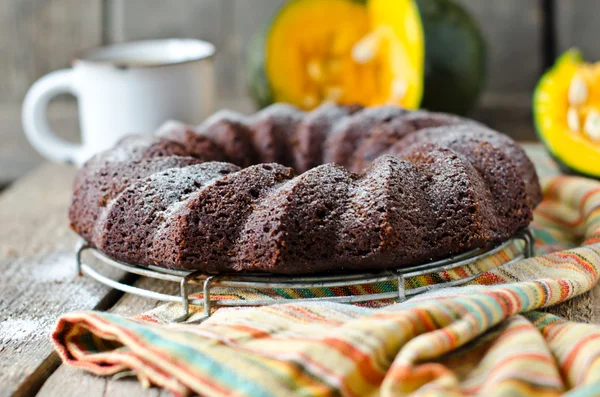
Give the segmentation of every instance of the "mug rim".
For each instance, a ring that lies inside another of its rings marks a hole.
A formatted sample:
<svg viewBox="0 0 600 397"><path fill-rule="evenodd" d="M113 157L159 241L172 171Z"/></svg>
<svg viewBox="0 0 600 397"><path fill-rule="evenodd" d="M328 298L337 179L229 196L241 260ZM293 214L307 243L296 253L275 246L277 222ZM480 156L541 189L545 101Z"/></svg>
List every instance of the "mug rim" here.
<svg viewBox="0 0 600 397"><path fill-rule="evenodd" d="M179 65L213 58L217 53L215 45L207 41L193 38L163 38L159 39L154 39L134 40L126 41L104 45L100 45L75 52L72 62L73 65L79 64L83 64L111 66L120 69L143 69ZM133 65L123 62L108 60L95 60L90 58L93 54L104 50L130 46L133 45L159 43L164 44L169 42L201 45L206 46L208 50L206 54L178 61L166 60L164 62L144 64L137 64Z"/></svg>

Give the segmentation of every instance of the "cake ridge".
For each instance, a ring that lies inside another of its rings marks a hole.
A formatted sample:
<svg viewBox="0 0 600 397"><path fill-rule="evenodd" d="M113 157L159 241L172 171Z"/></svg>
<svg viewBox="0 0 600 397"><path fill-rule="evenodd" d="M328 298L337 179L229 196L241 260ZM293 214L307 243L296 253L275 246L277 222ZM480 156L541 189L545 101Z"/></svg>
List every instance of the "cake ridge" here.
<svg viewBox="0 0 600 397"><path fill-rule="evenodd" d="M231 228L243 223L251 207L264 193L266 188L292 177L293 171L289 168L276 164L257 164L216 179L192 194L181 211L175 214L160 232L155 235L155 249L153 255L153 262L173 266L178 263L186 263L201 262L209 270L217 262L227 269L231 267L228 258L231 247L236 238L235 233ZM194 257L197 253L190 254L190 250L194 248L195 244L202 244L201 250L209 259L203 260ZM237 184L236 189L227 189L233 184ZM212 240L218 241L211 245Z"/></svg>
<svg viewBox="0 0 600 397"><path fill-rule="evenodd" d="M433 235L439 250L454 254L474 245L480 245L486 241L494 241L493 228L493 211L490 204L490 192L482 178L469 161L460 154L449 148L438 145L432 142L428 142L411 146L412 150L401 156L423 171L427 181L425 189L429 202L433 204L432 208L436 214L436 220L435 231ZM470 233L465 234L460 232L467 227ZM441 162L446 167L438 167Z"/></svg>
<svg viewBox="0 0 600 397"><path fill-rule="evenodd" d="M151 241L151 233L158 229L165 220L164 213L173 205L186 200L195 190L199 189L207 183L229 173L236 171L238 167L228 163L207 162L176 168L170 168L153 174L131 185L112 200L105 212L103 222L98 223L98 233L95 237L95 244L101 249L115 257L126 259L132 258L139 264L150 264L147 258L148 245ZM119 251L128 247L133 247L125 255Z"/></svg>
<svg viewBox="0 0 600 397"><path fill-rule="evenodd" d="M466 141L481 142L485 142L490 145L501 151L505 154L507 161L513 163L524 182L527 193L530 208L533 209L541 200L541 192L533 164L522 149L513 141L508 137L493 130L487 127L477 123L478 124L458 124L445 127L436 127L426 128L414 132L402 139L398 141L388 148L387 153L394 154L405 150L414 143L435 140L443 143L447 145L450 144L450 139Z"/></svg>
<svg viewBox="0 0 600 397"><path fill-rule="evenodd" d="M316 242L335 238L334 232L343 209L339 204L347 195L347 191L355 177L342 167L332 164L325 164L314 168L299 176L282 184L267 195L263 201L258 204L262 210L253 211L243 227L242 240L234 249L238 262L236 269L246 268L262 271L268 271L272 269L283 270L289 267L318 268L329 261L335 253L329 246L316 247ZM267 249L261 252L259 245ZM250 244L257 242L258 246L254 247ZM313 249L321 249L315 253Z"/></svg>
<svg viewBox="0 0 600 397"><path fill-rule="evenodd" d="M385 155L374 160L349 193L348 205L341 219L344 225L338 239L339 248L349 267L358 258L365 260L377 255L379 262L385 262L402 267L404 258L408 256L408 251L417 251L424 248L423 231L431 226L427 223L432 219L432 214L423 190L418 186L411 185L425 178L411 162L392 156ZM411 239L405 242L401 237L401 231L410 230ZM400 215L400 209L406 210ZM372 229L378 233L371 234ZM428 259L421 256L421 260Z"/></svg>
<svg viewBox="0 0 600 397"><path fill-rule="evenodd" d="M515 218L523 220L528 219L531 215L531 211L534 206L527 197L527 188L518 167L513 159L503 150L487 140L483 140L476 136L468 136L462 133L462 126L452 126L448 128L437 127L425 129L420 132L421 137L429 136L432 140L459 153L469 161L484 180L490 191L494 204L493 208L499 222L509 222ZM506 232L502 233L504 227L499 224L498 231L504 239L510 237ZM404 151L411 151L409 146Z"/></svg>

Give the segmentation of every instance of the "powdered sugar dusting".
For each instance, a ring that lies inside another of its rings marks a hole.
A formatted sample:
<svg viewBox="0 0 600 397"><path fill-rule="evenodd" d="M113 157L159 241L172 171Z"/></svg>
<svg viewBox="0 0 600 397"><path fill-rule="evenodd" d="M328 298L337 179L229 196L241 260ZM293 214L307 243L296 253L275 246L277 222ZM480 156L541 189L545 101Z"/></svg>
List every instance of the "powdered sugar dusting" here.
<svg viewBox="0 0 600 397"><path fill-rule="evenodd" d="M43 324L40 320L30 319L18 319L8 318L0 323L0 339L3 341L17 341L22 340L37 332Z"/></svg>
<svg viewBox="0 0 600 397"><path fill-rule="evenodd" d="M217 112L212 115L199 125L195 127L195 131L202 134L209 128L214 124L224 120L227 121L234 122L242 124L247 124L248 120L248 117L238 112L232 111L234 110L225 109Z"/></svg>
<svg viewBox="0 0 600 397"><path fill-rule="evenodd" d="M240 170L240 168L232 164L220 162L208 162L200 164L194 165L178 169L173 169L151 176L149 182L146 186L152 185L156 193L164 195L179 195L190 186L196 187L193 190L178 197L174 197L172 202L168 205L166 209L156 213L164 219L167 219L184 205L186 200L195 192L207 185L227 175ZM146 205L154 205L154 201L150 201Z"/></svg>
<svg viewBox="0 0 600 397"><path fill-rule="evenodd" d="M238 123L248 127L255 122L269 118L287 119L295 121L301 121L306 114L306 113L292 105L284 103L277 103L267 107L260 111L250 116L247 116L237 112L227 109L222 110L217 112L208 118L194 129L200 134L204 134L211 126L221 121L228 121Z"/></svg>
<svg viewBox="0 0 600 397"><path fill-rule="evenodd" d="M267 107L256 113L251 118L252 122L263 120L269 118L288 119L298 121L302 120L306 113L294 106L286 103L276 103L272 105Z"/></svg>
<svg viewBox="0 0 600 397"><path fill-rule="evenodd" d="M180 192L191 186L199 187L214 179L239 170L239 167L229 163L219 162L207 162L201 164L191 165L186 167L169 169L165 171L153 174L143 182L146 186L151 186L154 191L159 194L167 194L173 192Z"/></svg>
<svg viewBox="0 0 600 397"><path fill-rule="evenodd" d="M341 119L336 123L334 125L332 129L333 134L342 130L347 129L349 125L356 125L361 130L368 131L372 128L374 123L379 123L408 114L405 109L394 106L377 106L379 107L364 108L347 117Z"/></svg>
<svg viewBox="0 0 600 397"><path fill-rule="evenodd" d="M368 107L361 110L355 114L361 119L365 119L381 121L391 118L399 117L409 113L406 109L396 106L392 105L383 105L385 106Z"/></svg>
<svg viewBox="0 0 600 397"><path fill-rule="evenodd" d="M156 130L155 134L156 136L161 137L168 137L171 132L175 130L183 130L189 127L188 125L182 122L174 120L169 120L165 122Z"/></svg>
<svg viewBox="0 0 600 397"><path fill-rule="evenodd" d="M33 278L38 282L57 282L57 283L71 280L77 276L75 256L72 252L59 252L45 257L37 263L24 265L28 270Z"/></svg>
<svg viewBox="0 0 600 397"><path fill-rule="evenodd" d="M321 105L310 112L305 114L304 120L307 124L321 119L328 120L339 120L344 118L350 115L350 108L348 107L327 103L322 105Z"/></svg>
<svg viewBox="0 0 600 397"><path fill-rule="evenodd" d="M145 134L141 134L137 135L133 135L120 140L114 148L108 151L103 153L102 158L104 161L111 162L120 162L132 159L132 153L140 151L147 147L157 140L158 138L153 135Z"/></svg>

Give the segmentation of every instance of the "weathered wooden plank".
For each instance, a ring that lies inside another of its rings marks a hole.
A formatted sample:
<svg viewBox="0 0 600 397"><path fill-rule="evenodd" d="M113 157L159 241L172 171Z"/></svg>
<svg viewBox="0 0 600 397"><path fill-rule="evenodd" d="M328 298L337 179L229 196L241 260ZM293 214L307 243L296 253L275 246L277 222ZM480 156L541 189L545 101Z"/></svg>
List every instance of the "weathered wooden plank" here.
<svg viewBox="0 0 600 397"><path fill-rule="evenodd" d="M133 396L148 397L163 397L172 396L172 394L162 389L156 388L144 389L135 377L124 378L116 380L86 373L78 369L61 365L44 384L36 396L48 397L67 396L75 396L80 395L84 390L87 397L129 397Z"/></svg>
<svg viewBox="0 0 600 397"><path fill-rule="evenodd" d="M22 176L27 172L42 164L44 160L30 144L25 137L22 127L20 117L21 103L13 103L0 106L0 186L3 186ZM73 101L58 101L49 106L48 118L51 125L60 136L74 142L78 142L78 134L76 106Z"/></svg>
<svg viewBox="0 0 600 397"><path fill-rule="evenodd" d="M533 121L530 94L524 93L522 94L509 94L497 95L491 94L485 95L470 116L476 120L512 137L513 139L521 141L538 141Z"/></svg>
<svg viewBox="0 0 600 397"><path fill-rule="evenodd" d="M538 1L507 0L499 1L469 0L459 0L472 14L478 22L486 38L488 53L488 81L486 92L503 93L512 93L531 92L535 85L543 66L541 29L542 17Z"/></svg>
<svg viewBox="0 0 600 397"><path fill-rule="evenodd" d="M101 42L102 34L102 2L98 0L4 0L0 4L0 71L0 102L20 101L33 81L48 72L68 65L75 52L81 49L95 46Z"/></svg>
<svg viewBox="0 0 600 397"><path fill-rule="evenodd" d="M230 6L231 0L175 0L167 2L159 0L107 0L108 20L106 36L109 41L116 42L143 39L177 37L187 37L203 39L215 44L217 51L215 66L217 81L217 92L219 96L227 95L232 96L238 95L235 65L232 61L235 49L231 45L231 37Z"/></svg>
<svg viewBox="0 0 600 397"><path fill-rule="evenodd" d="M288 0L255 0L251 1L241 0L234 0L233 5L233 17L231 37L231 45L235 49L232 61L235 65L237 72L238 91L242 94L246 94L246 78L245 65L250 42L259 31L264 28L265 24L271 19L281 5Z"/></svg>
<svg viewBox="0 0 600 397"><path fill-rule="evenodd" d="M62 364L48 379L38 393L37 397L55 397L61 395L77 395L81 390L85 390L89 397L103 396L118 397L143 396L152 397L167 396L171 393L156 388L144 389L134 377L118 379L99 377ZM111 312L126 316L136 315L152 309L162 303L131 295L125 295L111 308ZM160 293L178 294L178 285L174 283L162 282L146 278L142 278L135 285L144 288L149 288Z"/></svg>
<svg viewBox="0 0 600 397"><path fill-rule="evenodd" d="M531 110L531 94L541 73L543 65L541 27L542 17L539 2L513 0L494 2L475 0L459 0L478 22L486 40L488 53L488 73L486 87L478 105L471 115L475 119L516 139L524 141L537 140Z"/></svg>
<svg viewBox="0 0 600 397"><path fill-rule="evenodd" d="M546 311L575 322L600 324L600 285L597 284L592 290L558 305L547 309Z"/></svg>
<svg viewBox="0 0 600 397"><path fill-rule="evenodd" d="M600 60L600 47L597 43L598 27L598 17L600 14L600 2L593 0L577 0L575 1L556 1L557 31L558 51L561 52L573 47L581 48L587 60L596 61Z"/></svg>
<svg viewBox="0 0 600 397"><path fill-rule="evenodd" d="M246 51L251 38L271 17L275 11L286 0L222 0L218 1L208 0L177 0L166 3L158 0L147 1L143 0L108 0L109 18L107 38L111 41L120 41L147 38L174 37L193 37L207 40L217 45L216 70L218 96L225 98L233 98L245 95L246 89L244 67Z"/></svg>
<svg viewBox="0 0 600 397"><path fill-rule="evenodd" d="M69 231L66 215L70 200L72 179L74 171L71 167L56 165L47 165L19 181L0 196L0 306L0 389L0 396L17 395L27 395L35 392L58 364L58 357L53 352L48 335L59 315L73 310L109 307L119 297L109 294L111 290L88 279L77 276L75 269L74 244L76 240L75 235ZM119 272L109 272L112 277L119 277Z"/></svg>
<svg viewBox="0 0 600 397"><path fill-rule="evenodd" d="M153 38L184 37L195 37L207 40L214 43L221 42L221 31L228 27L220 27L223 8L220 1L202 0L178 0L167 2L156 0L108 0L107 8L109 15L107 37L110 41L118 42L130 40Z"/></svg>
<svg viewBox="0 0 600 397"><path fill-rule="evenodd" d="M285 0L255 0L251 2L244 0L222 0L218 1L206 0L177 0L167 3L157 0L148 1L142 0L108 0L108 16L107 37L109 41L122 41L149 38L178 37L191 37L203 39L214 43L218 49L215 66L218 96L222 98L235 98L246 95L244 68L246 49L251 38Z"/></svg>
<svg viewBox="0 0 600 397"><path fill-rule="evenodd" d="M107 39L114 42L140 39L178 37L193 37L207 40L219 46L223 42L221 32L229 27L220 26L224 9L222 1L202 0L178 0L167 2L156 0L108 0L107 8L108 14Z"/></svg>

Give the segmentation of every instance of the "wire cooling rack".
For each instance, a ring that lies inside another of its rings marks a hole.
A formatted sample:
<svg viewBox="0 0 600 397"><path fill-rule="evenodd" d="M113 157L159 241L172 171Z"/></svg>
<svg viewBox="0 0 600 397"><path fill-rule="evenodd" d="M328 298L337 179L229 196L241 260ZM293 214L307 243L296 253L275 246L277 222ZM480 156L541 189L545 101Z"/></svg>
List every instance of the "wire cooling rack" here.
<svg viewBox="0 0 600 397"><path fill-rule="evenodd" d="M466 284L484 272L482 271L460 278L425 286L405 289L405 280L415 277L468 267L513 245L517 253L515 257L504 263L498 263L496 267L503 266L534 255L534 241L532 233L529 229L523 229L503 243L489 249L477 249L445 259L409 267L392 269L371 273L353 273L307 276L285 276L254 273L211 275L204 274L200 271L185 271L162 268L154 266L144 267L127 264L111 259L82 240L78 245L76 253L76 263L78 272L117 290L147 298L167 302L180 302L185 313L172 321L179 322L187 320L192 314L191 305L203 307L203 315L197 321L201 321L209 317L213 308L222 307L260 306L282 303L282 299L215 300L214 287L242 290L246 289L267 290L283 289L300 290L368 285L384 282L397 282L397 290L386 292L303 298L292 298L282 297L285 302L297 302L326 301L344 303L355 303L388 299L403 301L409 297L427 291ZM91 264L83 262L82 253L89 250L103 263L129 273L179 284L180 293L176 295L166 294L122 283L101 273ZM190 297L190 285L202 285L202 299Z"/></svg>

